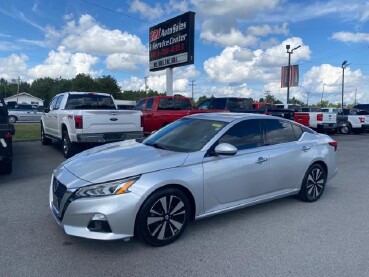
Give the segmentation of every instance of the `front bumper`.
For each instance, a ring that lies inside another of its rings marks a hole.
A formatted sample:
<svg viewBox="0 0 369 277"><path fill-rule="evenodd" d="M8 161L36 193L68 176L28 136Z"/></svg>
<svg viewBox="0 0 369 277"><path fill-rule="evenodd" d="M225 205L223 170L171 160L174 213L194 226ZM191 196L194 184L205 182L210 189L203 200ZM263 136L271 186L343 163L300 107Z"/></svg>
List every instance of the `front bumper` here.
<svg viewBox="0 0 369 277"><path fill-rule="evenodd" d="M109 196L74 199L75 188L71 190L67 189L59 200L55 198L54 176L51 181L49 197L49 205L55 219L68 235L82 237L91 239L108 240L122 239L129 238L134 236L134 227L137 214L142 202L142 197L131 192L126 194ZM93 231L87 228L96 214L100 215L104 215L106 220L110 227L110 231Z"/></svg>
<svg viewBox="0 0 369 277"><path fill-rule="evenodd" d="M132 139L141 138L144 136L143 132L126 132L128 133L120 132L117 132L113 133L104 133L84 134L78 134L76 135L76 139L78 143L106 143L120 141Z"/></svg>

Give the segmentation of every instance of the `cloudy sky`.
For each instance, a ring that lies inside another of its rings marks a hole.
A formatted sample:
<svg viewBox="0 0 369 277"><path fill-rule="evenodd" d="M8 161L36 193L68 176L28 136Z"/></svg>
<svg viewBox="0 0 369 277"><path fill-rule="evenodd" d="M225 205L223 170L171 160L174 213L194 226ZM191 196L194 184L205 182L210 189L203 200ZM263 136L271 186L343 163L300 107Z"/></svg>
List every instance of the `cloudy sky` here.
<svg viewBox="0 0 369 277"><path fill-rule="evenodd" d="M369 2L365 0L314 0L182 0L153 1L135 0L5 0L0 2L0 77L10 80L20 77L22 81L29 81L44 77L59 78L72 78L79 73L89 74L94 77L109 75L115 77L123 90L145 90L145 78L149 88L161 92L166 92L166 71L149 72L148 30L152 26L188 11L195 12L195 64L174 69L174 93L191 96L193 90L195 98L205 95L250 97L257 99L269 93L282 101L286 101L286 88L280 88L281 66L288 65L287 43L293 48L302 45L291 56L291 64L298 64L300 69L299 87L291 87L291 95L304 102L317 103L323 99L335 103L341 103L342 63L347 60L348 65L345 70L345 102L349 104L354 102L369 103Z"/></svg>

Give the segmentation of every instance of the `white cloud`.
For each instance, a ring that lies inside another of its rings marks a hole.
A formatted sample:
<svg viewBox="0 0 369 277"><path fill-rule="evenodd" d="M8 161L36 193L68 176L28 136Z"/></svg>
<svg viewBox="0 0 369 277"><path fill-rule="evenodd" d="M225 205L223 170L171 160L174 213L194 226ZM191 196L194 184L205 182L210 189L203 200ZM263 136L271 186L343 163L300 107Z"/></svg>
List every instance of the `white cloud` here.
<svg viewBox="0 0 369 277"><path fill-rule="evenodd" d="M107 55L116 53L137 54L147 54L147 49L142 43L139 37L116 29L112 30L107 29L99 25L94 18L87 14L81 16L78 22L73 21L69 21L62 31L64 37L60 45L64 46L71 51L75 51L84 52L90 54L96 54ZM52 28L48 34L51 38L55 36Z"/></svg>
<svg viewBox="0 0 369 277"><path fill-rule="evenodd" d="M270 10L276 7L280 2L279 0L247 0L249 1L241 0L235 0L231 1L225 0L216 0L218 1L210 0L191 0L190 2L196 7L196 11L202 14L215 16L220 15L224 15L226 14L231 17L238 16L245 19L254 18L256 13L261 11Z"/></svg>
<svg viewBox="0 0 369 277"><path fill-rule="evenodd" d="M250 35L259 36L266 36L272 34L279 34L288 35L289 32L288 25L287 23L284 23L280 26L276 25L272 26L268 24L265 24L257 26L251 26L248 28L248 32Z"/></svg>
<svg viewBox="0 0 369 277"><path fill-rule="evenodd" d="M243 49L237 46L231 47L226 47L218 56L210 58L204 62L204 69L211 80L225 83L234 82L257 81L272 81L280 78L280 67L287 65L288 57L286 50L286 44L290 44L292 48L293 46L303 45L293 53L293 60L291 57L291 64L297 63L300 60L308 60L310 57L310 50L308 46L305 46L300 38L290 38L278 45L264 51L259 49L252 52L247 49Z"/></svg>
<svg viewBox="0 0 369 277"><path fill-rule="evenodd" d="M63 47L59 47L57 51L51 51L48 56L44 63L29 69L28 72L29 77L34 79L39 78L45 77L56 78L62 77L63 78L74 78L77 74L81 73L88 74L93 76L98 73L92 70L92 66L98 62L98 58L84 53L72 53Z"/></svg>
<svg viewBox="0 0 369 277"><path fill-rule="evenodd" d="M144 55L138 55L122 53L118 53L116 54L112 54L107 57L105 61L105 62L107 69L112 70L118 70L122 69L131 72L137 71L138 69L138 65L143 65L147 66L148 62L148 56Z"/></svg>
<svg viewBox="0 0 369 277"><path fill-rule="evenodd" d="M7 80L16 79L19 75L22 79L25 77L24 75L27 68L27 64L26 63L28 59L28 57L24 55L19 55L13 54L6 58L0 58L0 78L3 78Z"/></svg>
<svg viewBox="0 0 369 277"><path fill-rule="evenodd" d="M143 17L152 20L162 17L164 13L164 11L159 4L157 4L153 7L152 7L145 3L139 0L134 0L131 4L130 8L130 12L137 13L138 13Z"/></svg>
<svg viewBox="0 0 369 277"><path fill-rule="evenodd" d="M369 33L360 33L342 32L337 32L332 35L332 38L339 41L348 42L356 42L354 43L361 42L369 42Z"/></svg>

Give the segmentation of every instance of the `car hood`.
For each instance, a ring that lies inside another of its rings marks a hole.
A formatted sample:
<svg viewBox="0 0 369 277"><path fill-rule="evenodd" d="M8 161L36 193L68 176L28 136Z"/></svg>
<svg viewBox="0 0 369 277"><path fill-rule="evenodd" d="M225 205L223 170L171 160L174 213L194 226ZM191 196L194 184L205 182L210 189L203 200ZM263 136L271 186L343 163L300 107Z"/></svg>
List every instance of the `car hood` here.
<svg viewBox="0 0 369 277"><path fill-rule="evenodd" d="M77 177L91 183L98 183L125 178L150 172L181 166L185 161L189 153L176 152L158 149L139 143L134 140L121 142L108 144L96 147L81 153L69 159L62 164L60 169L64 168Z"/></svg>

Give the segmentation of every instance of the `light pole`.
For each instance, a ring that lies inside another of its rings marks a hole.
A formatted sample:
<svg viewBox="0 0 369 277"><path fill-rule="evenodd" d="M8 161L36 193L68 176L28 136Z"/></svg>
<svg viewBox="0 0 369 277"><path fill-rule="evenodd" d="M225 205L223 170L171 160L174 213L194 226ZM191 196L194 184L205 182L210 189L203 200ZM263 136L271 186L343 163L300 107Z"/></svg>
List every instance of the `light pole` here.
<svg viewBox="0 0 369 277"><path fill-rule="evenodd" d="M347 61L344 61L341 66L342 68L342 94L341 105L341 109L343 109L344 99L344 72L346 67L348 66Z"/></svg>
<svg viewBox="0 0 369 277"><path fill-rule="evenodd" d="M290 49L290 45L286 45L286 49L288 54L289 54L288 63L287 80L287 105L289 104L289 100L290 84L290 65L291 55L293 52L295 50L301 47L301 45L300 45L296 47L291 50Z"/></svg>

